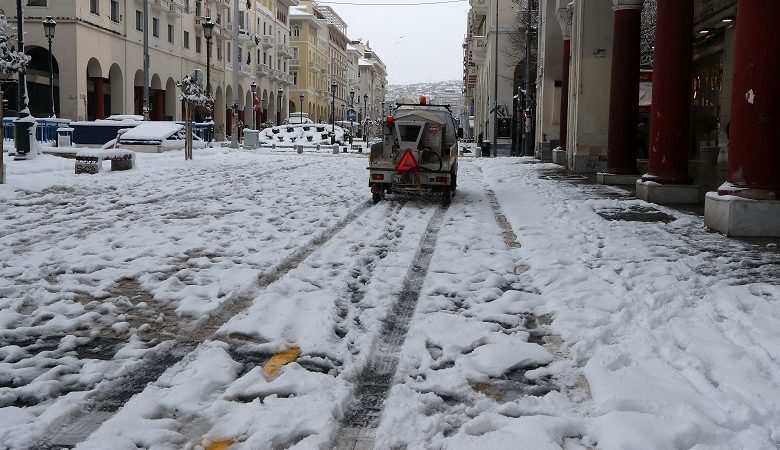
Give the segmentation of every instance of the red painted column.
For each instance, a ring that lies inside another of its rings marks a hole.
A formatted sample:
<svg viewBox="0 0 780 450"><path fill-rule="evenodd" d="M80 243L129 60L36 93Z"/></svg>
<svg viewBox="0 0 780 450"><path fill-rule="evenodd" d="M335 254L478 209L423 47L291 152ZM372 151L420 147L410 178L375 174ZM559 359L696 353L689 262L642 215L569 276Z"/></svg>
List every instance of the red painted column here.
<svg viewBox="0 0 780 450"><path fill-rule="evenodd" d="M561 84L561 89L559 127L559 134L560 138L559 149L565 149L566 147L568 124L568 109L569 75L571 41L571 39L563 39L563 60Z"/></svg>
<svg viewBox="0 0 780 450"><path fill-rule="evenodd" d="M636 163L637 156L637 132L639 108L638 104L639 90L641 13L643 0L613 0L614 4L611 75L610 89L608 143L608 156L606 172L616 174L638 174Z"/></svg>
<svg viewBox="0 0 780 450"><path fill-rule="evenodd" d="M105 119L105 90L104 79L99 77L93 78L94 90L95 115L96 119Z"/></svg>
<svg viewBox="0 0 780 450"><path fill-rule="evenodd" d="M729 131L729 147L727 180L731 185L723 185L718 192L722 194L731 194L754 199L780 199L780 153L777 142L780 125L780 85L777 78L780 73L780 26L776 23L780 13L780 0L743 0L738 3L734 63L734 73Z"/></svg>
<svg viewBox="0 0 780 450"><path fill-rule="evenodd" d="M160 90L154 90L154 104L155 104L153 120L160 121L164 120L164 91Z"/></svg>
<svg viewBox="0 0 780 450"><path fill-rule="evenodd" d="M648 173L641 178L645 181L652 181L664 184L689 184L691 180L688 173L688 156L690 129L693 17L694 9L693 0L658 0L657 5L653 83L653 96L651 112L651 127L650 131Z"/></svg>

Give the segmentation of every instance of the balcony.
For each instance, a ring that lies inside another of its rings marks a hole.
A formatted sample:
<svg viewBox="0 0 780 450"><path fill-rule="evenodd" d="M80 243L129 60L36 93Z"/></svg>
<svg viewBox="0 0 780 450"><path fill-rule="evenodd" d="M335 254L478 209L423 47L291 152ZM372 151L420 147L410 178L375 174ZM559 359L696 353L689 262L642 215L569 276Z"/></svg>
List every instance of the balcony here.
<svg viewBox="0 0 780 450"><path fill-rule="evenodd" d="M474 60L477 64L481 64L485 58L486 54L487 44L487 36L474 36L472 42L471 48L473 52L473 56Z"/></svg>
<svg viewBox="0 0 780 450"><path fill-rule="evenodd" d="M283 44L278 44L277 49L278 55L282 57L282 58L289 59L293 58L293 50L291 46Z"/></svg>
<svg viewBox="0 0 780 450"><path fill-rule="evenodd" d="M281 81L283 78L284 73L276 69L271 69L270 72L270 78L273 80L277 80Z"/></svg>
<svg viewBox="0 0 780 450"><path fill-rule="evenodd" d="M282 72L280 74L280 80L283 84L288 85L293 85L294 83L294 79L292 75Z"/></svg>
<svg viewBox="0 0 780 450"><path fill-rule="evenodd" d="M244 74L248 76L252 76L252 68L250 64L242 63L241 63L240 67L240 71Z"/></svg>
<svg viewBox="0 0 780 450"><path fill-rule="evenodd" d="M269 77L270 73L270 69L268 65L266 64L258 63L257 66L256 72L256 76L261 78L264 77Z"/></svg>
<svg viewBox="0 0 780 450"><path fill-rule="evenodd" d="M252 46L256 46L257 44L253 35L248 30L243 28L239 28L239 42L244 45Z"/></svg>
<svg viewBox="0 0 780 450"><path fill-rule="evenodd" d="M274 36L266 35L262 35L264 36L260 36L259 43L262 47L264 49L268 49L273 47L275 43L275 39Z"/></svg>
<svg viewBox="0 0 780 450"><path fill-rule="evenodd" d="M230 8L229 0L211 0L213 1L212 5L214 5L217 9L218 10L226 10Z"/></svg>
<svg viewBox="0 0 780 450"><path fill-rule="evenodd" d="M184 17L185 11L185 5L176 1L170 1L166 12L169 17L180 18Z"/></svg>
<svg viewBox="0 0 780 450"><path fill-rule="evenodd" d="M299 59L291 59L289 63L290 67L300 67L301 65L301 60Z"/></svg>

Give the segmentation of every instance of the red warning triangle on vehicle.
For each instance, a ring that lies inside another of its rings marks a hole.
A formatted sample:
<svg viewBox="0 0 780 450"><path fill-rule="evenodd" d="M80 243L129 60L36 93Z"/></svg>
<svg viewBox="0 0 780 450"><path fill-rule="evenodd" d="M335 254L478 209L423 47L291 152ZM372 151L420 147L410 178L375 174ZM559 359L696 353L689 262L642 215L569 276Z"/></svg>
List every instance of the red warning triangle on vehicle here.
<svg viewBox="0 0 780 450"><path fill-rule="evenodd" d="M395 168L395 172L404 172L420 168L410 149L407 149L397 164Z"/></svg>

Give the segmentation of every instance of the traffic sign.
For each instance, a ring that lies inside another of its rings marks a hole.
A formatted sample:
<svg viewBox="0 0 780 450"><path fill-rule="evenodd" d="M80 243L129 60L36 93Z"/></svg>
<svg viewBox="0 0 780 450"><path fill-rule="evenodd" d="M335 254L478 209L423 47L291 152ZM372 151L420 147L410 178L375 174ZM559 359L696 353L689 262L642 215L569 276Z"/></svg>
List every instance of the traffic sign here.
<svg viewBox="0 0 780 450"><path fill-rule="evenodd" d="M357 115L356 111L352 108L351 108L347 110L347 117L348 121L355 122L357 119Z"/></svg>

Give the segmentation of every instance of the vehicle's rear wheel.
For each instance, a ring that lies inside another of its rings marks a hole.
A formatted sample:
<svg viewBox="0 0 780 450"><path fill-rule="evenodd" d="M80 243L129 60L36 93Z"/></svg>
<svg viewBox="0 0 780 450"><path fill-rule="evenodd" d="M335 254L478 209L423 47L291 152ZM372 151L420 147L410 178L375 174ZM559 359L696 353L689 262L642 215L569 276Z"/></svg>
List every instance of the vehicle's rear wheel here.
<svg viewBox="0 0 780 450"><path fill-rule="evenodd" d="M382 198L382 194L380 193L373 193L372 198L374 204L377 204Z"/></svg>
<svg viewBox="0 0 780 450"><path fill-rule="evenodd" d="M442 203L445 205L449 205L451 201L452 194L452 190L446 189L442 192Z"/></svg>
<svg viewBox="0 0 780 450"><path fill-rule="evenodd" d="M450 189L453 193L456 189L457 185L457 175L458 174L454 173L452 174L451 175L451 182Z"/></svg>

